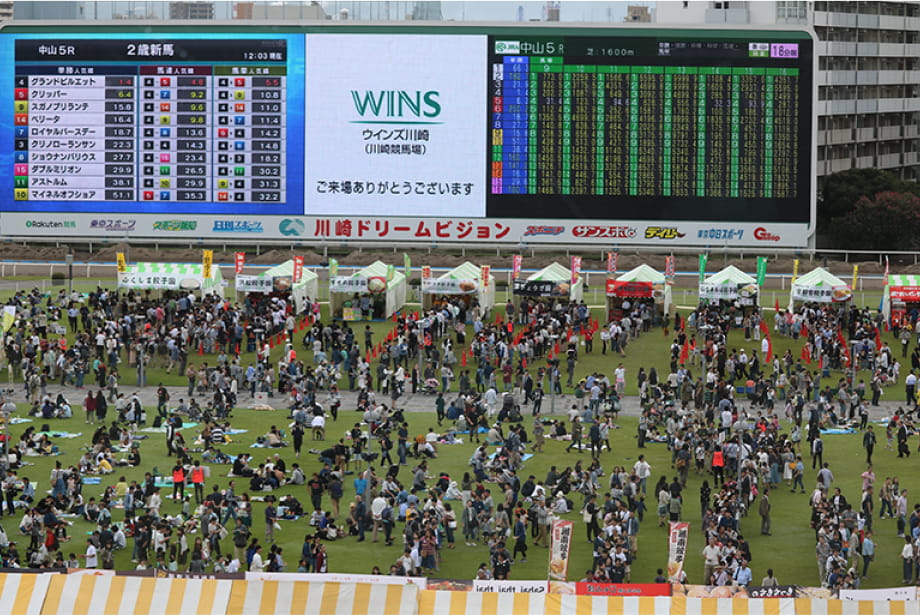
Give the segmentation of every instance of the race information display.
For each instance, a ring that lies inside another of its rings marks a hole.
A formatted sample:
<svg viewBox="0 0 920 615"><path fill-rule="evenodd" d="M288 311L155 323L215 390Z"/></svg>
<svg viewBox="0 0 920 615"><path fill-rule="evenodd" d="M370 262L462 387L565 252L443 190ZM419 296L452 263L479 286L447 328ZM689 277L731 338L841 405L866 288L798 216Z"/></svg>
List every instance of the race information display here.
<svg viewBox="0 0 920 615"><path fill-rule="evenodd" d="M0 176L0 236L118 234L126 236L208 238L244 233L269 238L436 242L669 243L695 245L805 245L814 213L813 42L808 32L746 30L348 25L169 28L84 24L58 29L12 22L0 28L0 80L13 86L9 120L0 126L9 172Z"/></svg>
<svg viewBox="0 0 920 615"><path fill-rule="evenodd" d="M71 39L17 40L15 44L14 199L23 207L72 209L75 202L91 202L88 211L136 211L135 202L148 211L188 211L181 204L199 204L201 213L218 213L240 207L271 212L273 206L288 203L288 47L286 39L232 40L164 38L149 42L135 39ZM300 193L293 200L300 206Z"/></svg>
<svg viewBox="0 0 920 615"><path fill-rule="evenodd" d="M491 38L491 195L519 195L490 205L490 215L511 215L527 200L565 196L556 202L585 217L628 216L630 208L643 207L642 216L722 219L726 208L736 209L729 219L809 220L808 149L801 146L810 140L810 100L800 94L811 87L802 69L803 45L764 39L714 41L697 38L626 38L608 39L579 37L502 40ZM756 203L758 210L744 209Z"/></svg>

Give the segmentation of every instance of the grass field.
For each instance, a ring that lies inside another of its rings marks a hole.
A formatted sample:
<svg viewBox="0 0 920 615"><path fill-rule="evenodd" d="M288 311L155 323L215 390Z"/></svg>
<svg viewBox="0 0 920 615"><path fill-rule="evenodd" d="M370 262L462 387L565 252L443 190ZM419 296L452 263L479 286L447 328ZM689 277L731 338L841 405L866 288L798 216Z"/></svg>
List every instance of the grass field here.
<svg viewBox="0 0 920 615"><path fill-rule="evenodd" d="M742 522L742 529L751 545L755 581L771 566L782 583L817 584L813 533L808 527L810 512L806 496L782 488L772 494L774 536L760 536L756 512ZM670 339L658 328L629 346L627 357L601 356L597 347L592 355L581 354L576 375L598 372L610 374L619 361L627 367L627 395L636 394L635 377L638 367L658 366L659 372L667 369L667 350ZM389 547L348 538L329 544L330 571L367 573L376 565L386 570L400 554L399 546ZM840 486L850 501L858 501L864 459L858 435L826 437L825 456L836 476L835 486ZM639 557L632 567L632 582L651 582L658 567L666 567L667 529L656 527L655 506L651 501L639 538ZM893 520L876 520L877 556L864 587L882 587L900 583L900 544ZM80 417L54 423L51 428L84 433L82 438L59 441L64 456L28 458L36 465L24 468L21 474L39 482L39 494L49 488L48 476L55 460L75 463L91 432ZM250 431L225 448L228 454L253 453L256 463L273 451L248 446L272 424L287 424L284 414L236 410L232 426ZM691 522L691 540L686 568L691 582L700 582L702 575L700 516L698 490L703 478L691 473L685 500L683 519ZM456 550L445 550L439 576L469 578L488 556L485 547L465 547L459 534ZM606 452L600 457L606 472L616 465L632 466L637 456L635 418L623 417L619 423L621 428L612 434L613 452ZM911 494L920 493L920 479L914 469L916 461L896 459L894 452L884 450L884 440L881 436L874 467L880 483L887 476L897 475ZM546 451L529 460L521 475L533 474L542 481L551 464L561 468L574 464L576 454L563 452L563 443L547 442ZM458 480L467 469L472 445L441 446L439 458L430 464L432 472L446 471ZM156 466L164 474L171 467L162 435L153 435L141 446L144 462L140 469L124 473L130 479L142 479L144 471ZM289 571L296 569L303 537L311 530L304 521L282 523L283 530L275 534L283 548ZM576 537L570 565L570 580L578 580L591 563L591 552L577 511L567 516L576 521ZM528 562L514 565L511 578L546 578L547 560L545 549L531 547ZM652 485L660 474L673 475L665 445L652 445L644 451L653 467ZM64 554L82 551L89 524L78 521L71 529L72 542L63 544ZM407 413L411 437L435 424L433 414ZM184 385L184 378L165 374L160 367L148 369L148 384ZM346 410L328 430L330 437L343 432L361 417ZM802 346L786 339L774 338L774 352L780 354L790 347L797 358ZM729 347L759 348L755 343L745 343L739 330L731 332ZM262 536L262 505L255 504L253 536ZM211 483L225 484L228 479L221 477L230 466L213 466ZM284 487L276 495L292 492L304 503L310 503L305 489ZM313 455L299 460L307 474L320 466ZM380 340L393 324L379 321L373 324ZM117 568L131 567L130 553L118 553ZM132 391L133 373L123 374L122 391ZM164 514L176 514L180 505L167 501L163 507ZM85 497L102 494L103 486L86 486ZM343 502L351 501L354 492L349 475ZM11 520L2 523L12 538L17 532ZM812 488L815 472L806 471L806 488ZM886 397L901 396L901 387L886 390ZM294 460L290 449L281 450L289 466ZM11 429L15 438L27 427L19 424ZM78 406L82 395L73 391L70 401ZM409 466L399 478L409 480ZM244 355L241 362L248 364L253 357ZM232 549L229 539L224 541L224 550ZM4 300L10 291L0 291L0 300ZM115 521L121 521L121 511L114 513ZM237 492L246 489L238 480ZM604 319L599 309L594 316Z"/></svg>

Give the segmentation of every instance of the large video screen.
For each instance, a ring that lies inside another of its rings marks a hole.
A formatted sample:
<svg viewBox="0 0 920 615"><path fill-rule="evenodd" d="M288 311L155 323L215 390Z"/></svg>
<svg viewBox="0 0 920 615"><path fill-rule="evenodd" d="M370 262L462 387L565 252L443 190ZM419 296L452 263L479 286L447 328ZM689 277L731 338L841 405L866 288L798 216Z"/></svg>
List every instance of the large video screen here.
<svg viewBox="0 0 920 615"><path fill-rule="evenodd" d="M255 233L264 237L359 240L640 243L665 240L685 244L806 243L813 215L813 56L811 35L805 31L436 26L342 26L137 29L86 24L59 30L15 24L0 29L0 78L14 85L14 104L8 122L0 123L0 152L11 172L0 177L0 235L112 233L148 237L180 236L220 237L230 233Z"/></svg>

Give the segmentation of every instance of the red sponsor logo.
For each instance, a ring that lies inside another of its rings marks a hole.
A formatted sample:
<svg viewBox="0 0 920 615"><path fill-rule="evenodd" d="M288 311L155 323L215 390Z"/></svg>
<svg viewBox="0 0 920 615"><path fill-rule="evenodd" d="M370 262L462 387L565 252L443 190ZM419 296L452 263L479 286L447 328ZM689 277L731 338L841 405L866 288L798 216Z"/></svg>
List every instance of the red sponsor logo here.
<svg viewBox="0 0 920 615"><path fill-rule="evenodd" d="M572 233L575 237L586 238L613 238L630 239L635 237L637 233L636 227L622 226L601 226L579 225L572 228Z"/></svg>
<svg viewBox="0 0 920 615"><path fill-rule="evenodd" d="M763 241L772 241L777 242L781 240L780 236L772 233L763 227L757 227L754 231L754 236L756 240Z"/></svg>

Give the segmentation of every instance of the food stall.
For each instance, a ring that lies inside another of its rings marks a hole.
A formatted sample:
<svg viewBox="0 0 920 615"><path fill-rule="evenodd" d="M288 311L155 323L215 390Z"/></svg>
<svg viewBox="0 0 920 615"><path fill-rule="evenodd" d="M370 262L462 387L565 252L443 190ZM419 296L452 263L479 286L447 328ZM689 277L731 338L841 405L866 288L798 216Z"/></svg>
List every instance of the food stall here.
<svg viewBox="0 0 920 615"><path fill-rule="evenodd" d="M369 319L385 319L401 309L406 302L407 282L405 275L393 266L384 264L379 260L348 276L337 275L329 279L330 301L330 308L333 318L348 320ZM369 314L362 315L360 307L363 297L369 306Z"/></svg>
<svg viewBox="0 0 920 615"><path fill-rule="evenodd" d="M699 285L699 297L700 305L732 305L742 308L747 313L756 309L759 304L759 288L755 279L732 265L729 265L720 271L704 279Z"/></svg>
<svg viewBox="0 0 920 615"><path fill-rule="evenodd" d="M842 303L852 299L852 288L841 279L827 271L826 269L819 267L800 277L792 284L790 295L790 307L796 302L813 303Z"/></svg>
<svg viewBox="0 0 920 615"><path fill-rule="evenodd" d="M899 327L906 315L916 309L920 309L920 275L890 275L886 286L884 290L882 306L883 314L893 328Z"/></svg>
<svg viewBox="0 0 920 615"><path fill-rule="evenodd" d="M196 292L202 297L210 294L224 297L224 281L220 266L216 264L211 265L209 278L205 278L203 274L204 267L202 263L164 263L141 262L127 265L124 272L118 273L118 289Z"/></svg>
<svg viewBox="0 0 920 615"><path fill-rule="evenodd" d="M235 279L235 289L237 294L254 293L268 295L276 294L292 300L295 312L301 313L308 309L311 301L317 299L318 293L318 277L316 273L306 268L302 268L300 280L294 284L294 260L292 259L256 275L248 275L238 274Z"/></svg>
<svg viewBox="0 0 920 615"><path fill-rule="evenodd" d="M642 264L614 279L608 279L606 285L607 309L608 321L619 320L623 317L625 305L633 306L636 302L650 304L655 308L653 313L660 320L671 311L671 287L666 282L665 275L646 264Z"/></svg>
<svg viewBox="0 0 920 615"><path fill-rule="evenodd" d="M468 307L472 307L473 301L478 302L483 316L491 312L495 301L495 280L492 274L488 274L488 284L483 283L483 269L469 262L465 262L437 278L429 277L421 279L421 302L424 312L446 300L458 299Z"/></svg>
<svg viewBox="0 0 920 615"><path fill-rule="evenodd" d="M526 298L531 302L545 302L554 303L555 301L578 302L582 300L584 288L584 279L580 274L573 285L572 280L572 274L571 270L557 263L553 263L524 279L517 279L513 281L512 292L512 301L516 306L520 304L522 298Z"/></svg>

